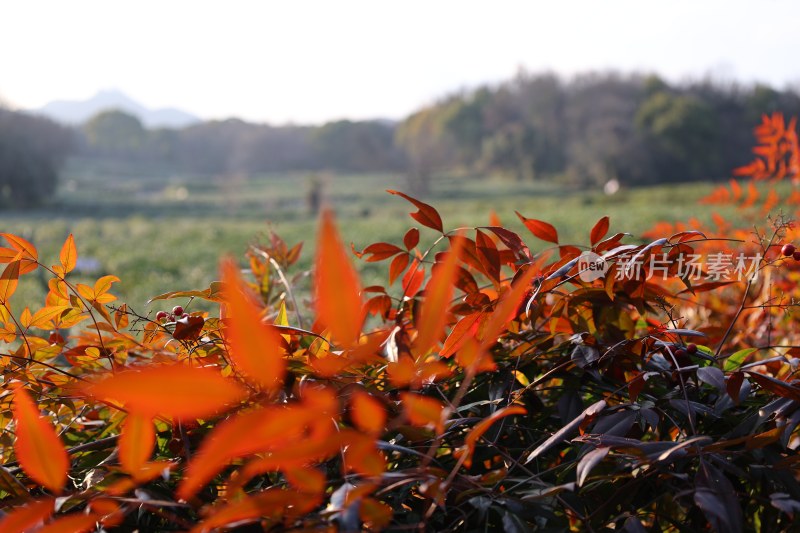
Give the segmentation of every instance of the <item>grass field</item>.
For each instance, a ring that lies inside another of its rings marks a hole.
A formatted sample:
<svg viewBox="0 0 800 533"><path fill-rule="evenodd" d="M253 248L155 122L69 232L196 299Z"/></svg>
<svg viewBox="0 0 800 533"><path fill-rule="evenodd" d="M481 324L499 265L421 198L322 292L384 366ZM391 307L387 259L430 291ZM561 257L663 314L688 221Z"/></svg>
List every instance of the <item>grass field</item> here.
<svg viewBox="0 0 800 533"><path fill-rule="evenodd" d="M39 249L42 259L55 264L60 245L71 231L75 236L80 257L95 259L101 267L93 276L112 273L123 279L114 292L140 313L151 309L144 304L150 298L165 291L204 288L217 277L218 260L226 253L241 257L249 242L265 238L272 229L290 244L305 240L302 265L310 265L316 224L306 205L305 197L310 181L307 175L207 178L196 176L126 175L110 170L92 170L74 163L67 171L55 201L46 209L0 213L0 229L30 238ZM588 244L588 232L596 220L605 214L611 216L611 231L623 231L638 235L660 220L685 220L693 216L708 222L712 210L695 202L714 187L710 184L663 186L621 191L611 197L591 190L571 190L549 183L522 183L491 179L463 181L442 179L435 181L431 194L423 199L438 208L447 228L488 224L489 213L494 209L504 224L520 233L534 252L546 245L529 234L513 213L516 209L526 216L545 220L557 226L562 243ZM381 239L400 243L404 230L416 223L407 216L413 207L401 198L385 193L386 188L404 189L403 176L323 176L325 202L335 209L343 238L358 248ZM41 305L44 289L34 276L21 286L17 301L31 302L34 309ZM381 266L360 264L366 284L377 281Z"/></svg>

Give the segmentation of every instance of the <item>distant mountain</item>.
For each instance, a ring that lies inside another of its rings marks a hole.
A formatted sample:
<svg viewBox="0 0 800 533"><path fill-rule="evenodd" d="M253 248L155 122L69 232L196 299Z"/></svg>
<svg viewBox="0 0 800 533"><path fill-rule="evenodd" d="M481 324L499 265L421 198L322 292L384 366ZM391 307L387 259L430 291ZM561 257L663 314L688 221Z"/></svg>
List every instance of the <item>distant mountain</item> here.
<svg viewBox="0 0 800 533"><path fill-rule="evenodd" d="M200 118L176 108L149 109L117 90L103 90L88 100L78 101L58 100L49 103L34 111L60 122L73 125L84 123L99 112L111 109L117 109L138 117L147 128L163 127L181 128L201 121Z"/></svg>

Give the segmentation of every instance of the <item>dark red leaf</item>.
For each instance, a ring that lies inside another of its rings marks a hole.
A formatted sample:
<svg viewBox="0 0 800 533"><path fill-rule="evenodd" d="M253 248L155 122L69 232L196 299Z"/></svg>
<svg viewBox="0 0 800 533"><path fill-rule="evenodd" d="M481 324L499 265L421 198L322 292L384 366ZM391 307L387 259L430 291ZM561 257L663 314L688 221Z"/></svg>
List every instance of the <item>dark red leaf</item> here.
<svg viewBox="0 0 800 533"><path fill-rule="evenodd" d="M400 196L413 204L420 210L409 215L423 225L443 233L443 225L442 220L438 212L431 206L427 204L398 191L392 190L386 190L391 194Z"/></svg>
<svg viewBox="0 0 800 533"><path fill-rule="evenodd" d="M404 244L407 250L411 250L417 246L419 242L419 230L416 228L410 228L404 236Z"/></svg>
<svg viewBox="0 0 800 533"><path fill-rule="evenodd" d="M393 256L399 253L403 253L403 250L397 246L386 242L381 242L377 243L371 244L360 253L363 255L369 254L372 256L366 259L367 262L375 262L383 260Z"/></svg>

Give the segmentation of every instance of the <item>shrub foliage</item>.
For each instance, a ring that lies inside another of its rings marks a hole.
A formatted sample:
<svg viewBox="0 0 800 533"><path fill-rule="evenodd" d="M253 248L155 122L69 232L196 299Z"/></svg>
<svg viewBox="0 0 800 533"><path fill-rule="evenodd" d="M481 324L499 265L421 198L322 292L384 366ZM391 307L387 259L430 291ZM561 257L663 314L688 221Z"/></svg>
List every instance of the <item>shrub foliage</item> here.
<svg viewBox="0 0 800 533"><path fill-rule="evenodd" d="M41 259L33 245L16 235L3 234L0 312L3 375L0 492L3 508L1 531L91 531L119 527L124 530L332 529L344 531L393 529L546 531L606 529L692 531L788 530L800 508L798 334L793 316L800 270L786 245L797 232L783 215L770 215L767 225L741 230L719 216L713 229L694 222L654 227L647 242L634 242L626 233L611 234L608 217L595 222L581 245L560 243L556 227L517 212L532 237L529 244L494 218L484 227L447 229L435 208L398 191L388 191L413 204L413 226L395 243L375 243L354 254L364 261L389 263L387 286L363 287L329 211L321 216L312 277L295 272L301 246L289 246L277 236L248 250L245 270L228 258L221 263L221 280L205 289L167 293L153 299L183 304L147 317L115 301L112 275L86 284L72 278L78 251L69 236L56 262ZM780 177L797 177L797 140L776 115L759 127L761 147L772 126L782 153L756 148L758 180L772 167ZM798 198L757 197L757 188L734 181L704 201L741 203L752 216L792 207ZM39 270L49 277L49 294L40 308L25 307L12 298L20 278ZM589 280L586 250L603 257L604 274ZM219 303L219 313L191 311L195 298ZM705 259L691 272L686 257ZM724 273L715 258L733 258Z"/></svg>

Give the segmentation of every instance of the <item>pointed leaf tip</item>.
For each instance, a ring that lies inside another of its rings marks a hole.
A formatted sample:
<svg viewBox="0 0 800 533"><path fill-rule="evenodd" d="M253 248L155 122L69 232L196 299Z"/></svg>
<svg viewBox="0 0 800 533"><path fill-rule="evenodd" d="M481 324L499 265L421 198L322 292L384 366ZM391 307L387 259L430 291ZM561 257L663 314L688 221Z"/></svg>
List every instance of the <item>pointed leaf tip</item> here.
<svg viewBox="0 0 800 533"><path fill-rule="evenodd" d="M354 346L359 339L363 320L363 314L360 283L357 275L339 235L332 212L325 210L321 217L314 271L314 298L318 321L322 327L331 331L334 341L346 347Z"/></svg>
<svg viewBox="0 0 800 533"><path fill-rule="evenodd" d="M226 332L231 345L230 356L235 366L250 380L267 390L273 390L281 385L286 370L285 350L280 336L274 328L270 327L261 320L261 309L245 296L247 289L233 260L227 260L222 263L223 289L224 300L227 304L230 317L230 324Z"/></svg>

